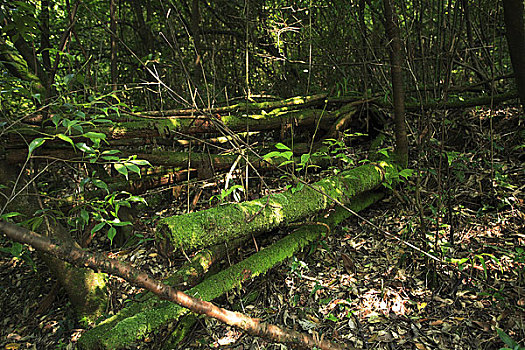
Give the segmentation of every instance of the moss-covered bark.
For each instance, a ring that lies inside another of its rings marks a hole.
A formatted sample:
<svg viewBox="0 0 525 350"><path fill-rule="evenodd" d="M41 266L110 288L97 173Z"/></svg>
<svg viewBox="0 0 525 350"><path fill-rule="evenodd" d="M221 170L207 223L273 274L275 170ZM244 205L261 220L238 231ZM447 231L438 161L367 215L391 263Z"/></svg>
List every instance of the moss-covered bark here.
<svg viewBox="0 0 525 350"><path fill-rule="evenodd" d="M272 267L290 257L295 253L328 232L352 214L339 207L328 218L320 217L316 219L314 223L304 225L291 234L235 265L208 278L198 285L187 291L187 294L195 296L203 300L210 301L248 280L265 273ZM79 340L79 345L85 349L115 349L124 347L132 342L142 338L169 322L173 321L186 314L188 310L169 302L150 299L142 303L135 303L124 309L118 314L104 321L93 329L85 333ZM350 208L355 211L359 211L374 203L382 197L382 192L370 192L358 195L351 201Z"/></svg>
<svg viewBox="0 0 525 350"><path fill-rule="evenodd" d="M260 198L256 200L233 204L229 204L197 212L165 218L159 221L157 228L157 239L170 251L171 247L189 250L210 246L248 235L271 230L279 226L303 219L329 207L332 201L320 192L305 186L300 191L293 192L289 191ZM340 202L347 203L350 198L359 193L374 189L383 181L383 171L381 167L375 164L368 164L343 172L336 176L330 177L315 183L314 187Z"/></svg>
<svg viewBox="0 0 525 350"><path fill-rule="evenodd" d="M183 291L201 282L215 262L225 257L229 249L233 249L241 245L242 240L237 240L229 243L227 248L223 245L212 247L208 249L204 249L197 254L188 262L173 274L163 281L166 284ZM149 292L138 299L138 301L120 311L119 313L103 321L95 328L91 331L89 336L82 340L85 347L90 348L96 347L95 344L98 338L107 333L122 321L135 315L155 307L159 301L153 293Z"/></svg>
<svg viewBox="0 0 525 350"><path fill-rule="evenodd" d="M326 98L328 94L317 94L319 95L305 96L298 96L283 100L248 103L241 103L228 106L212 108L211 110L205 109L206 112L211 113L226 113L243 111L248 112L246 111L269 110L279 108L302 108L316 104L322 104ZM168 116L187 115L202 112L194 109L173 109L175 110L155 111L143 112L142 115L149 116Z"/></svg>
<svg viewBox="0 0 525 350"><path fill-rule="evenodd" d="M215 133L220 132L220 124L235 132L244 131L269 130L292 124L307 126L314 125L321 117L323 122L329 124L335 120L337 113L328 112L318 109L300 110L279 112L273 111L266 114L234 114L222 116L218 119L214 117L169 117L158 119L130 118L131 121L117 122L110 126L101 126L92 129L84 128L85 133L90 131L104 133L107 139L149 138L156 137L167 137L174 132L193 134L198 133ZM42 128L34 126L25 125L12 130L9 136L13 142L19 138L20 134L30 138L44 134L49 135L54 135L58 133L66 133L66 129L51 127ZM72 135L80 137L82 135Z"/></svg>
<svg viewBox="0 0 525 350"><path fill-rule="evenodd" d="M106 275L102 273L98 273L90 269L80 268L74 266L66 262L46 254L40 254L41 257L65 290L79 318L84 321L93 322L105 311L107 303L107 296ZM19 211L27 217L32 217L39 208L36 198L37 194L24 191L15 198L8 204L7 211ZM69 233L58 221L51 219L45 219L43 225L38 229L47 236L55 238L62 242L70 242L70 244L74 244L73 240ZM10 192L12 184L17 182L18 170L16 167L9 166L5 163L0 162L0 184L5 186ZM7 196L0 196L0 208L6 204L5 198L9 198L8 193L2 193Z"/></svg>

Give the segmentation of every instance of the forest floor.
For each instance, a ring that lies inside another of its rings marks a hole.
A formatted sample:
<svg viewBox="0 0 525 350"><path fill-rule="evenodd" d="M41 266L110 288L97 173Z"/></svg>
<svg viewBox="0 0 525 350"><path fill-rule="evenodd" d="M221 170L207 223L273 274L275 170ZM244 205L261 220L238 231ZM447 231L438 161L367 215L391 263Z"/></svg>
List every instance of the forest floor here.
<svg viewBox="0 0 525 350"><path fill-rule="evenodd" d="M451 119L453 123L428 122L421 133L426 139L412 145L411 159L418 159L420 178L412 177L385 200L362 212L362 218L351 218L316 246L216 301L219 306L244 312L269 322L307 332L315 332L324 338L366 349L500 349L514 341L525 347L525 162L525 122L513 108L490 113L482 110L464 112ZM65 294L55 283L41 261L31 252L36 268L0 252L0 349L72 349L84 329L77 323ZM200 318L188 338L180 345L180 349L285 349L279 345L270 344L209 319ZM153 242L148 241L134 250L110 252L160 277L166 274L168 262L156 252ZM115 278L110 278L111 302L108 312L116 311L139 290ZM160 349L169 334L161 332L132 347L136 349ZM396 240L393 235L451 263L447 266L434 261ZM234 259L241 259L255 251L254 245L242 249ZM142 234L151 238L153 227L145 225ZM284 228L271 234L273 238L291 232ZM0 248L10 244L0 235ZM443 133L433 131L432 125L439 125ZM363 218L377 225L379 230L368 225ZM497 333L500 328L509 336Z"/></svg>

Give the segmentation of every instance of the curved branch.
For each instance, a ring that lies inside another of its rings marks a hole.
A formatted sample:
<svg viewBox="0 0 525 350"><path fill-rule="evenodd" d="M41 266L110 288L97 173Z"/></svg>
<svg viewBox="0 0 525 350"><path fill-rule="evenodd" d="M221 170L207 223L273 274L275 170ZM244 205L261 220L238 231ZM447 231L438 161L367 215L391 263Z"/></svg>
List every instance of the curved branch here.
<svg viewBox="0 0 525 350"><path fill-rule="evenodd" d="M9 238L19 242L28 244L41 251L52 255L78 266L88 267L92 269L109 273L125 279L131 283L155 293L159 298L171 301L188 309L195 313L207 315L227 324L241 329L254 336L262 337L272 341L308 348L316 347L320 349L343 349L348 348L328 341L292 330L286 329L270 324L265 323L240 313L223 309L211 303L190 296L156 280L148 274L120 261L108 258L99 253L94 253L79 249L70 244L59 244L54 240L39 235L24 228L5 222L0 222L0 231L4 232Z"/></svg>

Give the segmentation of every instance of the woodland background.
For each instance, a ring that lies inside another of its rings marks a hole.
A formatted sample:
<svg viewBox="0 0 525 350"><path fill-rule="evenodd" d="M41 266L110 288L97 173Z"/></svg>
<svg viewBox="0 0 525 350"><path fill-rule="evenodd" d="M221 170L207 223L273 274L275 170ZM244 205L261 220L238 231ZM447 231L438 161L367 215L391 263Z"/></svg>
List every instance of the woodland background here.
<svg viewBox="0 0 525 350"><path fill-rule="evenodd" d="M0 236L0 345L6 349L41 348L281 348L277 342L322 348L500 349L525 347L524 149L525 55L524 2L516 0L344 1L66 0L0 1L0 230L7 235ZM231 313L221 318L196 301L188 306L174 290L178 290L283 328L284 337L256 322L251 329L235 323ZM158 288L156 294L212 317L204 318L147 293ZM161 290L146 276L118 262L129 264L174 288ZM50 237L49 241L26 230Z"/></svg>

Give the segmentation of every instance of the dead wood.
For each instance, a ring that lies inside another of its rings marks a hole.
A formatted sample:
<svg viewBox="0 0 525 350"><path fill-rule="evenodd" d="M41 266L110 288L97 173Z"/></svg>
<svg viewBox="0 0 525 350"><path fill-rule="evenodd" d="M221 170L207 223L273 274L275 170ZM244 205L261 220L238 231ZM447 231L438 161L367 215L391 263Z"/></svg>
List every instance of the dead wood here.
<svg viewBox="0 0 525 350"><path fill-rule="evenodd" d="M249 103L240 103L229 106L210 108L212 109L176 109L160 111L148 111L132 115L139 116L179 116L199 114L207 113L212 114L228 113L233 112L246 111L268 110L277 108L290 107L292 106L296 108L310 106L316 104L322 104L327 95L328 94L317 94L319 95L305 96L298 96L284 100Z"/></svg>
<svg viewBox="0 0 525 350"><path fill-rule="evenodd" d="M248 280L265 273L274 266L290 257L323 235L327 235L340 223L351 215L348 211L341 208L334 210L328 217L320 215L311 222L306 223L294 232L246 259L206 279L186 293L193 295L197 295L202 299L210 301L220 296ZM125 346L147 335L151 331L174 321L187 314L187 310L179 307L174 309L168 302L159 303L152 299L134 303L122 310L116 315L84 334L80 341L89 344L89 348L102 348L106 349ZM368 192L355 197L350 204L350 208L357 212L369 206L382 197L382 192Z"/></svg>
<svg viewBox="0 0 525 350"><path fill-rule="evenodd" d="M264 323L259 320L251 318L240 313L229 311L218 307L213 304L190 296L156 280L147 274L117 260L107 258L101 254L87 252L67 243L62 244L15 225L0 221L0 229L10 238L19 242L28 244L41 251L49 254L78 266L86 266L98 271L103 271L121 277L138 286L148 289L162 299L171 301L188 309L193 312L215 318L222 322L239 328L254 336L259 336L277 342L309 348L316 347L323 349L341 349L346 348L324 340L319 340L309 335L286 329L273 325Z"/></svg>
<svg viewBox="0 0 525 350"><path fill-rule="evenodd" d="M383 177L383 170L378 164L367 164L314 183L313 186L320 191L304 186L301 190L293 191L289 190L284 192L263 197L255 200L239 203L232 203L192 213L164 218L157 225L156 237L167 254L173 249L181 248L187 251L218 244L249 235L267 232L280 226L304 219L330 207L333 203L323 193L343 203L347 203L354 195L373 189L381 184Z"/></svg>

